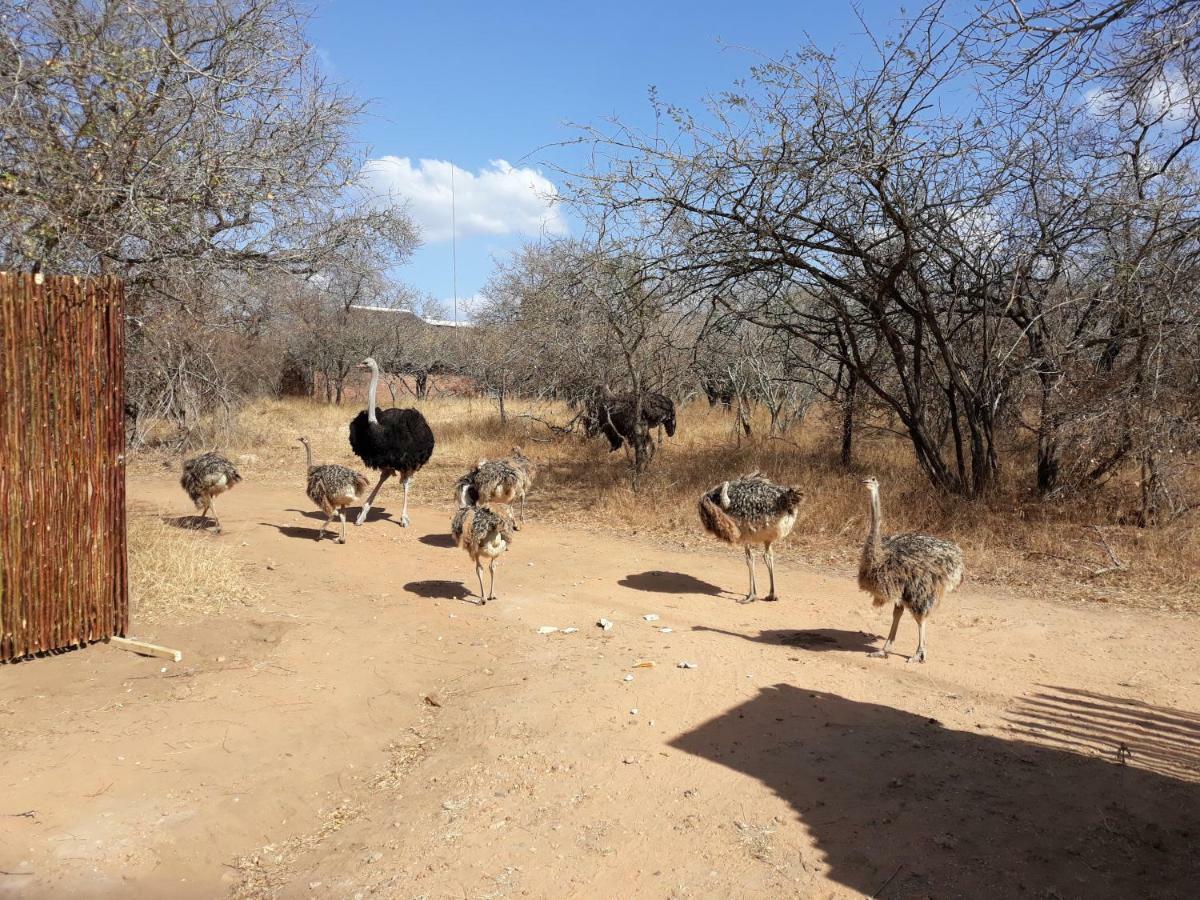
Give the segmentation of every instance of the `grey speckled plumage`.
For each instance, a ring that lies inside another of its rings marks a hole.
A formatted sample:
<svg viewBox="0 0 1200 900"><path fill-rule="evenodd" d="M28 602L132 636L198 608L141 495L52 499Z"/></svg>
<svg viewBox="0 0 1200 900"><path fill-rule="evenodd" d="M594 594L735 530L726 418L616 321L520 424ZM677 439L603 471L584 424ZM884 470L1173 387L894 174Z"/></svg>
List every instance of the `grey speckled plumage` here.
<svg viewBox="0 0 1200 900"><path fill-rule="evenodd" d="M314 465L311 448L306 438L302 437L298 440L304 445L307 457L307 496L326 514L327 518L316 539L321 540L335 513L341 521L342 528L338 543L345 543L345 518L342 509L357 502L369 484L368 479L360 473L345 466L334 464Z"/></svg>
<svg viewBox="0 0 1200 900"><path fill-rule="evenodd" d="M757 600L756 579L750 545L762 545L770 576L770 591L765 600L775 600L773 544L787 536L794 526L802 497L800 491L773 483L760 472L753 473L718 485L701 496L698 507L701 522L706 531L727 543L744 546L750 577L750 590L743 602Z"/></svg>
<svg viewBox="0 0 1200 900"><path fill-rule="evenodd" d="M213 499L218 495L230 489L243 479L231 462L221 454L214 452L208 452L186 460L183 464L182 474L180 484L202 516L206 518L210 511L215 524L215 533L221 533L221 527L213 506Z"/></svg>
<svg viewBox="0 0 1200 900"><path fill-rule="evenodd" d="M510 457L496 460L480 460L474 469L460 478L456 484L456 496L460 506L495 503L512 504L519 498L521 502L521 520L524 521L524 510L526 494L531 487L537 470L535 464L521 452L521 448L515 446Z"/></svg>
<svg viewBox="0 0 1200 900"><path fill-rule="evenodd" d="M955 543L925 534L907 533L883 538L878 480L869 478L864 480L870 494L871 523L860 561L858 582L861 589L872 595L876 606L891 604L893 608L893 622L889 636L883 647L871 655L884 657L892 648L903 612L907 608L918 623L919 633L918 647L910 661L924 662L926 657L926 621L944 595L952 591L961 583L965 570L962 549Z"/></svg>
<svg viewBox="0 0 1200 900"><path fill-rule="evenodd" d="M452 520L451 532L457 546L465 550L475 563L480 590L480 605L485 604L490 599L495 599L494 588L495 573L494 568L496 560L513 542L514 524L510 516L500 514L488 505L461 507ZM482 575L482 561L488 558L490 578L489 591L484 593Z"/></svg>

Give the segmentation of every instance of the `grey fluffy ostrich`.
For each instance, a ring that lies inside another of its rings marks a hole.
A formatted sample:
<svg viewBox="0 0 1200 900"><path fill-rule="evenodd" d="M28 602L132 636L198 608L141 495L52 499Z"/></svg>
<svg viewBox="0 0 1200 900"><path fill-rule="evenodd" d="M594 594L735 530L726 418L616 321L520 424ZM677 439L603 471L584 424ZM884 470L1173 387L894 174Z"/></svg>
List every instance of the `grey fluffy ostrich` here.
<svg viewBox="0 0 1200 900"><path fill-rule="evenodd" d="M215 525L214 533L221 534L221 527L212 502L216 496L230 489L243 479L234 466L225 456L215 452L208 452L184 461L180 484L205 519L210 511Z"/></svg>
<svg viewBox="0 0 1200 900"><path fill-rule="evenodd" d="M380 377L379 366L373 358L368 358L359 366L372 372L367 409L360 411L350 424L350 443L353 450L368 467L380 471L380 476L356 520L355 525L362 525L383 483L395 474L404 479L404 503L400 523L403 528L408 526L408 496L412 477L431 457L435 443L434 436L423 415L414 408L395 408L376 410L376 395Z"/></svg>
<svg viewBox="0 0 1200 900"><path fill-rule="evenodd" d="M960 584L964 574L962 549L955 543L924 534L910 533L881 538L882 528L878 482L875 477L862 480L870 495L870 527L861 557L858 579L859 587L872 595L876 606L893 604L893 619L889 635L882 648L869 655L876 657L886 657L893 646L904 609L908 609L918 624L919 636L917 650L908 662L926 662L926 623L937 603Z"/></svg>
<svg viewBox="0 0 1200 900"><path fill-rule="evenodd" d="M494 567L497 559L512 543L514 527L511 517L501 515L488 506L467 506L459 509L452 521L451 531L457 546L465 550L474 562L480 589L480 605L486 604L487 600L496 598L494 592ZM484 594L482 574L482 561L487 558L490 577L488 594Z"/></svg>
<svg viewBox="0 0 1200 900"><path fill-rule="evenodd" d="M706 531L727 543L744 546L750 581L750 591L741 602L748 603L757 599L756 577L751 545L762 544L770 578L770 592L763 600L772 601L778 600L775 591L773 544L788 535L794 526L802 495L799 491L772 483L759 471L716 486L701 496L698 509L702 524Z"/></svg>
<svg viewBox="0 0 1200 900"><path fill-rule="evenodd" d="M496 460L481 459L473 470L460 478L456 484L456 495L460 507L494 503L502 503L510 506L519 498L521 502L520 521L524 521L526 495L531 486L537 470L535 464L523 454L520 447L514 447L510 457Z"/></svg>
<svg viewBox="0 0 1200 900"><path fill-rule="evenodd" d="M335 513L341 521L341 531L336 543L345 544L345 530L346 522L343 508L357 502L369 483L365 476L347 467L335 464L314 465L311 447L306 436L299 439L305 448L307 464L307 496L328 516L317 537L318 542L322 539Z"/></svg>

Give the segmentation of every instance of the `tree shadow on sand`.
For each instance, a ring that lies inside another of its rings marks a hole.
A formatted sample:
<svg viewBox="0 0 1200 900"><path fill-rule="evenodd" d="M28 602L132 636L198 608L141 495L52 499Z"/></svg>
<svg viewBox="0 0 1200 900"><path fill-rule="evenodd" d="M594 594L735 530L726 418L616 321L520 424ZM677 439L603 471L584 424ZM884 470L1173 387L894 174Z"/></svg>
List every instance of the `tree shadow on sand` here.
<svg viewBox="0 0 1200 900"><path fill-rule="evenodd" d="M671 742L674 747L758 779L792 806L824 858L827 877L864 895L880 897L1194 897L1200 872L1200 783L1139 768L1138 743L1148 730L1163 747L1169 733L1174 769L1195 768L1200 755L1200 738L1192 714L1156 710L1134 723L1124 721L1131 701L1091 693L1085 700L1096 708L1090 724L1075 724L1101 746L1114 748L1103 757L1082 755L1033 742L951 729L932 719L888 707L780 683ZM1121 765L1114 750L1123 741L1134 747L1134 757Z"/></svg>
<svg viewBox="0 0 1200 900"><path fill-rule="evenodd" d="M662 571L649 571L628 575L618 581L620 586L642 591L677 594L699 594L713 596L721 596L726 592L720 587L685 573Z"/></svg>
<svg viewBox="0 0 1200 900"><path fill-rule="evenodd" d="M444 548L456 548L453 536L446 534L427 534L417 538L420 542L429 546Z"/></svg>
<svg viewBox="0 0 1200 900"><path fill-rule="evenodd" d="M786 630L786 629L761 631L757 634L746 634L713 627L699 625L692 627L692 631L710 632L741 638L749 641L782 646L790 646L812 651L836 651L868 653L881 641L877 636L860 631L852 631L837 629Z"/></svg>
<svg viewBox="0 0 1200 900"><path fill-rule="evenodd" d="M404 585L403 589L420 597L427 598L458 600L465 600L475 597L461 581L436 580L413 581Z"/></svg>

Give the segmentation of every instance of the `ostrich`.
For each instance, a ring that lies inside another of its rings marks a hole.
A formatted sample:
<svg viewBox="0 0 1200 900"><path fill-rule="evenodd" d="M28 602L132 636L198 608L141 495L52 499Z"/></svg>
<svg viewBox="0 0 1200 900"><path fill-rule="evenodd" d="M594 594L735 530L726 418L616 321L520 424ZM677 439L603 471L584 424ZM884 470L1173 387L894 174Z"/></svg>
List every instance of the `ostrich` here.
<svg viewBox="0 0 1200 900"><path fill-rule="evenodd" d="M481 459L473 470L459 479L456 485L456 494L460 507L492 503L501 503L511 506L518 497L521 501L520 522L524 523L525 500L537 471L534 463L523 454L520 447L514 447L510 457L498 460Z"/></svg>
<svg viewBox="0 0 1200 900"><path fill-rule="evenodd" d="M336 543L345 544L345 517L342 508L355 504L370 482L365 476L347 467L334 464L314 465L312 451L307 438L300 436L299 441L305 447L307 462L307 496L328 516L317 537L318 542L322 539L335 513L341 521L341 532Z"/></svg>
<svg viewBox="0 0 1200 900"><path fill-rule="evenodd" d="M741 602L746 603L758 600L754 562L750 545L762 544L770 578L770 591L764 601L778 600L775 591L773 544L788 535L794 526L802 494L795 489L774 484L759 471L732 481L726 481L702 495L699 502L699 514L704 529L719 539L734 545L743 544L750 577L750 591Z"/></svg>
<svg viewBox="0 0 1200 900"><path fill-rule="evenodd" d="M221 534L221 528L213 503L214 498L240 482L242 478L234 466L227 458L215 452L209 452L184 461L180 484L201 514L201 518L206 518L211 510L215 525L214 534Z"/></svg>
<svg viewBox="0 0 1200 900"><path fill-rule="evenodd" d="M610 452L614 452L627 442L631 447L639 435L639 431L634 420L637 401L636 395L631 393L616 395L605 386L599 395L594 395L587 403L585 411L585 431L590 438L602 433L610 443ZM657 393L643 394L640 420L647 433L654 428L660 428L658 444L662 444L662 430L669 437L673 437L676 430L675 406L669 397Z"/></svg>
<svg viewBox="0 0 1200 900"><path fill-rule="evenodd" d="M504 552L512 542L514 525L510 516L502 516L487 506L466 506L459 509L452 522L451 529L456 545L465 550L474 561L480 589L480 605L484 605L490 599L496 599L494 592L494 568L497 557ZM489 561L488 565L490 577L488 594L484 595L481 560L486 557Z"/></svg>
<svg viewBox="0 0 1200 900"><path fill-rule="evenodd" d="M379 490L387 479L397 474L404 479L404 503L400 523L403 528L408 526L408 497L412 477L431 457L435 443L434 436L423 415L415 409L405 408L376 409L376 395L380 377L379 366L373 358L368 358L358 367L371 369L372 375L369 389L368 408L359 412L350 424L350 443L353 450L367 466L380 471L380 476L356 520L355 525L363 525Z"/></svg>
<svg viewBox="0 0 1200 900"><path fill-rule="evenodd" d="M911 533L882 538L879 485L875 477L862 480L870 495L870 527L861 556L858 579L860 588L873 596L875 606L893 604L893 617L890 633L882 648L869 654L874 657L886 657L893 646L904 609L908 608L918 625L919 637L916 652L909 660L923 663L926 659L926 621L943 595L955 589L963 579L964 565L961 548L955 543L927 535Z"/></svg>

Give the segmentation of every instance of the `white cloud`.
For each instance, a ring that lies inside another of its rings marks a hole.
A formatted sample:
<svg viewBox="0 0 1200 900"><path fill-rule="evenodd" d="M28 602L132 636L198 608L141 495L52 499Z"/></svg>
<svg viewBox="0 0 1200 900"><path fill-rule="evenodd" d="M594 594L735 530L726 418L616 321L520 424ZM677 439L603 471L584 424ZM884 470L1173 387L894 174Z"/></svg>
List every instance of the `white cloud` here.
<svg viewBox="0 0 1200 900"><path fill-rule="evenodd" d="M1111 88L1093 87L1084 92L1084 105L1093 116L1102 117L1117 115L1126 110L1135 111L1144 116L1157 117L1162 116L1167 122L1179 122L1188 117L1198 99L1197 94L1198 89L1179 76L1173 75L1166 77L1157 77L1148 86L1143 95L1137 98L1131 98Z"/></svg>
<svg viewBox="0 0 1200 900"><path fill-rule="evenodd" d="M535 169L514 167L504 160L494 160L477 173L471 173L446 161L423 159L415 163L407 157L387 156L367 162L362 171L363 184L382 202L406 203L410 213L421 229L423 240L430 244L451 238L451 177L453 171L454 203L458 236L525 234L566 234L567 226L558 203L559 197L556 185Z"/></svg>

